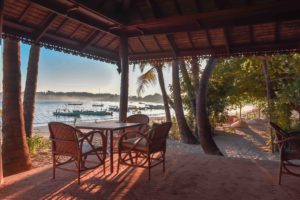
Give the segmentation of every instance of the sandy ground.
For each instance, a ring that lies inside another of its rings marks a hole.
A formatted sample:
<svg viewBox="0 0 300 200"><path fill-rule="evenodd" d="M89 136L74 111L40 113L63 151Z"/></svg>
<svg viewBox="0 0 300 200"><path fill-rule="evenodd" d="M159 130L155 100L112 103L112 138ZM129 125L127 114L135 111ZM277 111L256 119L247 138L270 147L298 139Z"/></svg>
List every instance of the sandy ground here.
<svg viewBox="0 0 300 200"><path fill-rule="evenodd" d="M52 171L51 166L47 166L31 170L27 172L5 178L5 183L0 188L0 199L20 199L24 200L47 199L101 199L105 200L112 199L135 200L175 200L190 199L213 200L280 200L284 199L293 200L300 200L299 178L285 175L283 176L282 185L277 185L278 171L278 162L274 161L263 161L259 160L210 156L191 154L184 151L173 151L167 151L166 173L162 173L162 165L152 168L152 179L148 182L147 175L147 170L136 168L122 166L120 173L108 174L108 164L107 167L107 174L103 174L102 167L87 172L82 175L82 184L78 187L76 179L76 174L59 170L57 170L56 179L52 180Z"/></svg>
<svg viewBox="0 0 300 200"><path fill-rule="evenodd" d="M249 127L247 128L225 130L221 128L215 133L214 139L218 146L226 157L241 158L251 159L268 160L274 160L272 161L279 160L278 153L272 154L267 144L266 143L268 136L266 133L266 124L262 122L257 123L249 122ZM204 153L200 145L191 145L183 144L179 141L168 139L168 151L175 151L181 154L191 154L195 155L204 154ZM32 155L33 168L40 167L51 163L51 157L50 150L44 150ZM47 126L42 126L40 127L36 127L34 132L47 138L49 137L49 132ZM233 133L228 133L229 130Z"/></svg>

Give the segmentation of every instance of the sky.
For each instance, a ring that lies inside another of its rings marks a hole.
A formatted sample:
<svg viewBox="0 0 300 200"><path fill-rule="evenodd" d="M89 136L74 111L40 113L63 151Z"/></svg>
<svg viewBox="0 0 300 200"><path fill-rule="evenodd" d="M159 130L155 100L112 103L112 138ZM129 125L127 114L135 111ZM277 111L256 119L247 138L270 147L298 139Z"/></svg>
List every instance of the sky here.
<svg viewBox="0 0 300 200"><path fill-rule="evenodd" d="M93 60L82 57L46 49L41 47L37 91L42 92L50 90L55 91L69 92L73 91L80 92L105 93L120 94L120 75L117 71L117 66L103 62ZM30 46L21 43L21 62L22 84L22 91L24 90ZM130 66L129 75L129 96L137 95L136 91L137 85L137 77L142 73L137 69L133 72L133 66ZM160 93L160 89L158 83L156 85L148 87L142 96L156 93ZM167 68L164 72L165 78L165 84L168 89L168 85L171 84L171 70ZM1 50L1 60L2 60L3 50L3 44ZM2 81L3 73L1 69L0 75ZM2 61L1 61L0 67L2 68Z"/></svg>

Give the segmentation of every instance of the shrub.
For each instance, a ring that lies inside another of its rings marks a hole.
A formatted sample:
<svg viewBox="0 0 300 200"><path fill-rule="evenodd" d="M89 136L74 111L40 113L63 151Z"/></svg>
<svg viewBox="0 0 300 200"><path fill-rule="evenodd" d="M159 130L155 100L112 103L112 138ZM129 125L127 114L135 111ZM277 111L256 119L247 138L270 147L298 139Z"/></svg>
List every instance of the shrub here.
<svg viewBox="0 0 300 200"><path fill-rule="evenodd" d="M30 138L27 138L27 142L29 149L30 153L35 153L40 150L44 149L48 149L50 147L50 143L49 140L41 136L35 135Z"/></svg>

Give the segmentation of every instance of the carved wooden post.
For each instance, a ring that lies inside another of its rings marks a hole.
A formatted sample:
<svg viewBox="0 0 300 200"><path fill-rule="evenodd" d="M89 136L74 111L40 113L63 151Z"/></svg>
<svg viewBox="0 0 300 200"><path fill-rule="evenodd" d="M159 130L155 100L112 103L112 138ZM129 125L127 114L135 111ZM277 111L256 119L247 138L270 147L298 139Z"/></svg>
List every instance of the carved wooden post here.
<svg viewBox="0 0 300 200"><path fill-rule="evenodd" d="M2 37L3 21L3 16L4 4L4 0L0 0L0 47L2 50L1 43L2 45L1 41ZM2 164L3 166L2 159L2 126L1 124L1 128L0 132L1 130L0 139L0 184L4 183L3 182L3 169ZM1 53L2 55L2 52Z"/></svg>
<svg viewBox="0 0 300 200"><path fill-rule="evenodd" d="M119 54L120 58L121 78L120 98L119 122L120 121L125 121L127 116L128 102L128 93L129 81L128 79L129 75L128 56L128 39L127 35L122 35L120 38L120 45Z"/></svg>

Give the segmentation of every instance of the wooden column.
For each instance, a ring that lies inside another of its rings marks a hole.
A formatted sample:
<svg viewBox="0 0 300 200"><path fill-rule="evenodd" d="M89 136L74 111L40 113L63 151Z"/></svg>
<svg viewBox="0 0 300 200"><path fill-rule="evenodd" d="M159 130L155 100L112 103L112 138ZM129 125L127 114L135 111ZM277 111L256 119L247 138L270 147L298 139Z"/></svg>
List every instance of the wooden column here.
<svg viewBox="0 0 300 200"><path fill-rule="evenodd" d="M128 99L129 75L128 54L128 39L127 35L122 35L120 38L120 43L119 54L120 60L121 76L121 80L120 97L120 101L119 120L121 121L125 121L127 116L128 103Z"/></svg>
<svg viewBox="0 0 300 200"><path fill-rule="evenodd" d="M2 37L3 23L3 16L4 4L4 0L0 0L0 47L2 50L1 43L2 45L1 41ZM4 183L3 182L3 169L2 164L3 166L2 157L2 126L1 124L1 128L0 132L1 130L0 141L0 184ZM3 55L1 55L2 58ZM2 52L0 53L2 54Z"/></svg>

